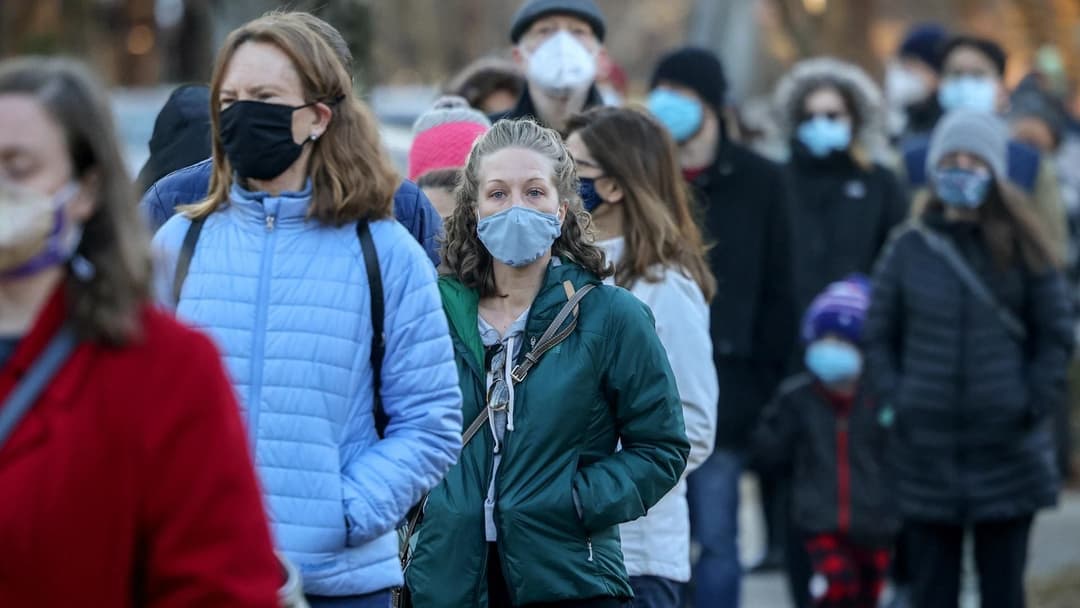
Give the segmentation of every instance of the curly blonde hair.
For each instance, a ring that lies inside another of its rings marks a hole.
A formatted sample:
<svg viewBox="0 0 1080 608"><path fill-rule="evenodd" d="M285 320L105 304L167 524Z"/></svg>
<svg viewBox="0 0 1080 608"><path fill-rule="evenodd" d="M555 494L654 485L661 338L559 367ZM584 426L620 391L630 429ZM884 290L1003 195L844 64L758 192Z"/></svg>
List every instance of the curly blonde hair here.
<svg viewBox="0 0 1080 608"><path fill-rule="evenodd" d="M487 156L506 148L520 148L535 152L551 160L555 169L552 179L560 200L569 206L560 233L552 247L552 255L580 266L600 278L611 276L613 270L605 259L604 252L593 243L590 216L583 208L578 191L579 182L574 163L558 132L541 126L532 120L500 120L474 144L455 192L456 208L446 223L446 235L442 246L443 274L454 276L465 286L476 290L481 298L497 295L493 269L493 259L477 235L480 165Z"/></svg>

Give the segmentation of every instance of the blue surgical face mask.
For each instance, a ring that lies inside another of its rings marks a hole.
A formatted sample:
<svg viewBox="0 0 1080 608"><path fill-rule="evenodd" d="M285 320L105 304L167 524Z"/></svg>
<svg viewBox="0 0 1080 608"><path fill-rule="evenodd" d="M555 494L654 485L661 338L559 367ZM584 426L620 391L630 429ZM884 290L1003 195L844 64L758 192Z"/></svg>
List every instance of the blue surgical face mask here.
<svg viewBox="0 0 1080 608"><path fill-rule="evenodd" d="M810 372L828 387L858 378L862 371L863 363L862 355L854 345L844 342L833 340L820 340L811 344L807 349L805 355L805 363Z"/></svg>
<svg viewBox="0 0 1080 608"><path fill-rule="evenodd" d="M561 226L557 215L544 213L528 207L514 206L479 220L477 228L478 237L493 257L506 265L517 268L528 266L547 253L554 242L561 235Z"/></svg>
<svg viewBox="0 0 1080 608"><path fill-rule="evenodd" d="M851 144L852 134L851 125L845 121L835 120L820 115L804 122L798 127L797 134L799 141L803 143L813 156L820 158L827 156L833 152L847 150Z"/></svg>
<svg viewBox="0 0 1080 608"><path fill-rule="evenodd" d="M993 178L990 174L984 171L959 168L942 168L934 171L932 177L933 188L938 198L945 204L956 207L974 209L982 205L986 198Z"/></svg>
<svg viewBox="0 0 1080 608"><path fill-rule="evenodd" d="M584 208L587 212L591 213L605 202L596 191L594 178L586 178L582 177L580 180L579 194L583 204Z"/></svg>
<svg viewBox="0 0 1080 608"><path fill-rule="evenodd" d="M946 78L939 90L938 96L939 104L947 111L959 109L967 109L992 113L996 110L997 84L994 79L987 77L963 76L954 76Z"/></svg>
<svg viewBox="0 0 1080 608"><path fill-rule="evenodd" d="M648 108L658 121L665 126L677 143L683 143L693 138L701 129L704 119L704 109L698 101L687 96L668 89L657 88L649 96L647 102Z"/></svg>

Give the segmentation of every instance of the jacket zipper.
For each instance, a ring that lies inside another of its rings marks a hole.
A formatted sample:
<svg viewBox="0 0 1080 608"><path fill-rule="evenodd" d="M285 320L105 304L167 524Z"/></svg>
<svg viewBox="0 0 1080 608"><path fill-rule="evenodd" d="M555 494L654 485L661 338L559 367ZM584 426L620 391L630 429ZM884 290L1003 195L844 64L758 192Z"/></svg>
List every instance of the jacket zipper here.
<svg viewBox="0 0 1080 608"><path fill-rule="evenodd" d="M588 557L587 562L593 562L594 558L593 545L591 536L586 536L586 544L588 552Z"/></svg>
<svg viewBox="0 0 1080 608"><path fill-rule="evenodd" d="M956 442L955 451L957 483L960 488L960 492L958 514L960 521L966 521L968 514L968 489L964 471L966 458L961 440L963 436L966 423L965 401L967 392L966 381L966 341L969 323L968 304L970 300L966 287L961 287L961 305L960 310L961 320L957 348L958 353L956 366L957 390L957 398L953 413L954 435Z"/></svg>
<svg viewBox="0 0 1080 608"><path fill-rule="evenodd" d="M274 231L276 216L271 212L265 219L266 235L265 244L261 262L256 300L256 317L253 336L252 365L252 383L248 406L248 421L253 455L257 443L259 414L260 414L263 377L263 363L265 344L265 337L269 303L270 275L277 233Z"/></svg>
<svg viewBox="0 0 1080 608"><path fill-rule="evenodd" d="M844 534L850 529L851 519L851 511L850 498L851 494L850 483L849 434L848 417L842 417L837 419L836 431L837 453L838 511L838 528Z"/></svg>

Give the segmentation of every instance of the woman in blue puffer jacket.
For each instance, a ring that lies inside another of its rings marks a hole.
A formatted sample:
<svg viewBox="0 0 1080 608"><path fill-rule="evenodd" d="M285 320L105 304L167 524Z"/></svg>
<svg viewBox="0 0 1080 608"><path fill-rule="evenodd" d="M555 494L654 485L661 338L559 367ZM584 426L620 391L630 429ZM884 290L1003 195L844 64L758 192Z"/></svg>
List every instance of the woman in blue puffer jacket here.
<svg viewBox="0 0 1080 608"><path fill-rule="evenodd" d="M300 569L311 605L387 606L391 589L402 584L395 527L424 493L437 484L458 456L462 428L457 373L434 270L420 246L392 217L392 200L398 179L380 146L376 124L353 92L348 74L328 44L294 14L273 13L233 31L220 51L211 85L214 166L208 198L168 221L156 236L158 298L183 319L208 331L223 351L242 405L277 545ZM380 270L383 316L372 304L367 259L358 235L368 226ZM372 358L373 321L383 320L384 356ZM376 391L388 422L377 426ZM381 375L372 371L381 360Z"/></svg>

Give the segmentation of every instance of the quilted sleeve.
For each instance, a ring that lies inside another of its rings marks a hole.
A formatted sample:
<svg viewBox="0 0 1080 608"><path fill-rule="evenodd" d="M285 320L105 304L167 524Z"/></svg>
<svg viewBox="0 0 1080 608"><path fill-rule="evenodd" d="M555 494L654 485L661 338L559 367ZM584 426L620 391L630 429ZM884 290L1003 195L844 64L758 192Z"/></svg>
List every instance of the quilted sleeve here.
<svg viewBox="0 0 1080 608"><path fill-rule="evenodd" d="M656 333L653 318L648 308L627 292L619 290L612 299L607 338L609 349L606 359L607 369L603 371L623 450L580 469L574 478L573 487L580 501L582 521L588 530L595 531L640 518L676 485L684 472L690 450L678 389L663 346Z"/></svg>
<svg viewBox="0 0 1080 608"><path fill-rule="evenodd" d="M461 446L461 399L452 345L436 282L436 272L419 245L410 239L403 238L378 250L384 286L386 347L383 366L381 395L389 421L384 439L369 447L370 429L346 427L343 447L344 498L349 527L349 543L353 546L361 545L393 529L426 492L438 484L457 459ZM367 419L357 418L358 424L371 424Z"/></svg>
<svg viewBox="0 0 1080 608"><path fill-rule="evenodd" d="M159 308L173 312L176 304L173 293L177 261L182 244L190 222L186 217L178 215L168 220L157 232L152 241L153 267L152 295L155 302Z"/></svg>
<svg viewBox="0 0 1080 608"><path fill-rule="evenodd" d="M150 227L150 229L155 231L165 224L168 219L173 215L173 210L172 205L162 200L159 188L158 183L154 183L146 192L142 198L139 205L140 211Z"/></svg>
<svg viewBox="0 0 1080 608"><path fill-rule="evenodd" d="M405 179L399 187L395 195L394 201L396 218L413 236L422 246L431 262L437 267L440 263L439 252L439 236L442 231L442 220L423 191L412 182Z"/></svg>

